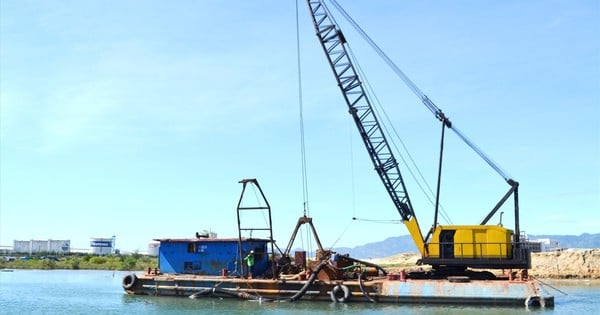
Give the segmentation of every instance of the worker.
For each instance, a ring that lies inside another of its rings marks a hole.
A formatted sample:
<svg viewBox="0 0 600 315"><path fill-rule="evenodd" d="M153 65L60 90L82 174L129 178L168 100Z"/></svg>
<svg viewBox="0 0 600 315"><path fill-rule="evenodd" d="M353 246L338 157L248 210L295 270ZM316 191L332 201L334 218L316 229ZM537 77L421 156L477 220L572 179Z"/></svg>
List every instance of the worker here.
<svg viewBox="0 0 600 315"><path fill-rule="evenodd" d="M252 279L252 275L254 263L255 263L254 252L252 249L250 252L244 259L246 261L248 268L248 276L251 280Z"/></svg>

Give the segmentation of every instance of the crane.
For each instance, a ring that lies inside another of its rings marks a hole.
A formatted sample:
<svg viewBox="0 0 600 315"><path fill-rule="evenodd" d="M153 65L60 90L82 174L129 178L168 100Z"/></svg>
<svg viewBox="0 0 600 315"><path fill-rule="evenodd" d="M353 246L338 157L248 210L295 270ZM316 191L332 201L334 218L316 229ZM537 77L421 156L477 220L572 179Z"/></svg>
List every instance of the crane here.
<svg viewBox="0 0 600 315"><path fill-rule="evenodd" d="M438 175L438 198L439 190L444 130L450 128L502 176L510 186L509 190L481 222L475 225L437 225L438 202L436 201L434 223L426 238L422 233L405 185L398 163L388 142L367 94L349 54L348 44L341 30L330 14L323 0L307 0L315 31L350 113L377 173L422 257L420 262L430 265L437 270L464 270L468 268L507 269L531 269L530 252L519 240L518 182L507 176L471 142L457 130L441 110L406 77L405 81L409 86L442 123L442 145L440 151L440 165ZM500 225L485 225L511 195L514 195L515 207L515 230L510 230Z"/></svg>

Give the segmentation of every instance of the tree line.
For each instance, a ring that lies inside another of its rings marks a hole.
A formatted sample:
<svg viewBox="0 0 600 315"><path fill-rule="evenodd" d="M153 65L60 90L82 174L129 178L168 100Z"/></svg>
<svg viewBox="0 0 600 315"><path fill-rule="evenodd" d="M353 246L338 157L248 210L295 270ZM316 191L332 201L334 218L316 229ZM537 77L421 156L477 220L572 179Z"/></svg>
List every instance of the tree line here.
<svg viewBox="0 0 600 315"><path fill-rule="evenodd" d="M57 256L47 255L38 255L15 257L4 256L0 261L0 268L5 269L43 269L47 270L54 269L63 269L76 270L80 269L91 270L120 270L124 271L145 270L149 268L156 268L158 265L156 257L134 253L130 255L118 255L114 254L101 256L88 254L70 254Z"/></svg>

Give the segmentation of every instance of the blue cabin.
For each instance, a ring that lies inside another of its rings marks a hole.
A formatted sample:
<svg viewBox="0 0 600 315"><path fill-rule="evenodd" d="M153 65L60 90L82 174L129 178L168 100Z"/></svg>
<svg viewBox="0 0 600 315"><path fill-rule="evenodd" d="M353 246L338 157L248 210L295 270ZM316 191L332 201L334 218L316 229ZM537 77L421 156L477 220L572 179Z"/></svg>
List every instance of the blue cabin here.
<svg viewBox="0 0 600 315"><path fill-rule="evenodd" d="M252 272L252 277L262 276L270 267L267 250L268 239L241 239L242 253L242 257L240 258L239 248L240 240L236 238L193 238L191 239L154 239L160 242L159 251L159 268L162 273L189 274L208 275L223 275L223 271L226 270L228 275L248 277L248 268L243 258L251 252L249 251L254 251L254 259L255 263ZM243 264L243 268L238 265Z"/></svg>

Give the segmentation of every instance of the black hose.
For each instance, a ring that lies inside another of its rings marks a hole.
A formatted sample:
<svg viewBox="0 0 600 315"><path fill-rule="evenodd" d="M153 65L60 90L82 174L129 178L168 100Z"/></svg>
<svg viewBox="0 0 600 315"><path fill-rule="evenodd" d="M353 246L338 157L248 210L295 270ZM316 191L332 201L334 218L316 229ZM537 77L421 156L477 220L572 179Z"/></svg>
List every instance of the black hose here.
<svg viewBox="0 0 600 315"><path fill-rule="evenodd" d="M263 297L245 292L240 292L232 290L219 288L218 287L205 289L190 295L190 298L196 298L202 296L210 295L214 295L217 293L231 296L246 300L273 301L289 301L293 302L299 300L307 291L312 284L316 279L319 272L324 266L324 264L320 264L317 268L311 275L307 281L301 289L296 293L290 297L263 298Z"/></svg>
<svg viewBox="0 0 600 315"><path fill-rule="evenodd" d="M362 284L362 277L364 274L364 272L361 272L358 277L358 281L359 287L364 296L371 302L374 303L376 303L376 301L368 295L368 293L364 288Z"/></svg>
<svg viewBox="0 0 600 315"><path fill-rule="evenodd" d="M325 265L324 263L321 263L317 268L311 275L303 287L296 293L292 296L288 298L283 298L279 300L286 300L294 302L295 301L301 298L306 292L310 286L315 281L318 274Z"/></svg>

